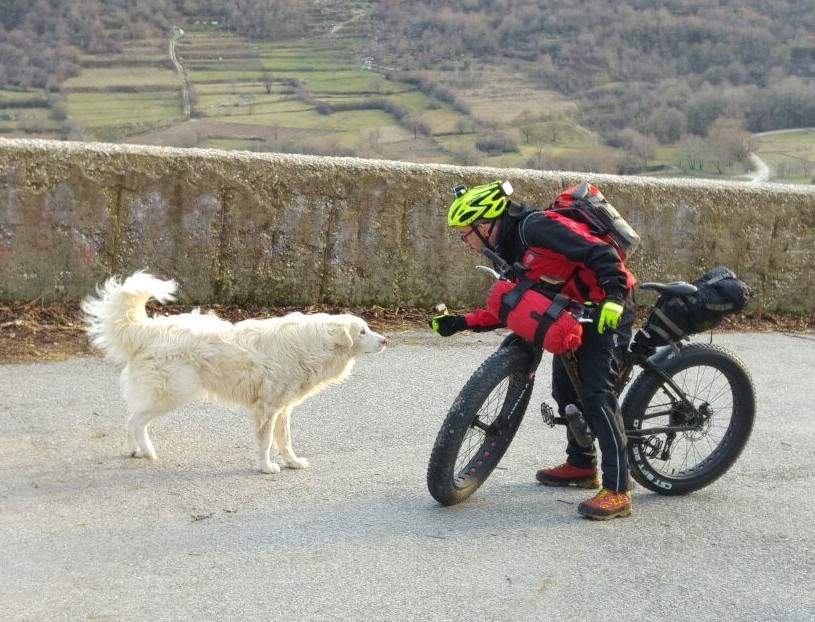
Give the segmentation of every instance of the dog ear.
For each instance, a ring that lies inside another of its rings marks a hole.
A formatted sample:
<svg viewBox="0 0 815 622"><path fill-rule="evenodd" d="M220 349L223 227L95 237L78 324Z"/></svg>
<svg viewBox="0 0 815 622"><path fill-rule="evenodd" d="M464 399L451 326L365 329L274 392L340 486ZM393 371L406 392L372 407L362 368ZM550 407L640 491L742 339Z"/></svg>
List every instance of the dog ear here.
<svg viewBox="0 0 815 622"><path fill-rule="evenodd" d="M337 324L332 327L331 332L334 342L339 346L345 348L351 348L354 342L350 332L350 327L345 324Z"/></svg>

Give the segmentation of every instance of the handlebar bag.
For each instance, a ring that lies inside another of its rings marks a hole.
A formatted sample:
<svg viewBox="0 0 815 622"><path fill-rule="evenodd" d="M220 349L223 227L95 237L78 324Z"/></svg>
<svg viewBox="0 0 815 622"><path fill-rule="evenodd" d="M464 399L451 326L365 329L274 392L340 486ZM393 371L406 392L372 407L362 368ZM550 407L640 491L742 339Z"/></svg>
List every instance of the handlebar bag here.
<svg viewBox="0 0 815 622"><path fill-rule="evenodd" d="M582 344L582 326L571 313L565 311L571 301L561 294L551 298L532 288L535 282L530 279L523 279L517 284L502 280L496 281L487 296L486 309L514 332L535 345L555 354L577 349Z"/></svg>

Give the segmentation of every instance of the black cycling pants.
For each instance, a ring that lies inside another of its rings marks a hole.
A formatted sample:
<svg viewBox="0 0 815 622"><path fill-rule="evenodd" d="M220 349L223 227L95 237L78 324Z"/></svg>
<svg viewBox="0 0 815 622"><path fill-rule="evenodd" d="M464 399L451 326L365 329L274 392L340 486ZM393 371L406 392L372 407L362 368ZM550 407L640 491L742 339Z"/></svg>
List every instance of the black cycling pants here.
<svg viewBox="0 0 815 622"><path fill-rule="evenodd" d="M576 353L581 383L581 398L583 414L596 436L601 454L602 487L610 490L625 491L630 488L629 473L625 449L626 441L620 408L613 390L614 382L618 375L620 358L627 349L631 338L634 315L633 306L629 301L616 331L607 330L600 336L593 324L584 324L583 343ZM562 417L566 406L571 403L579 403L575 398L575 390L560 356L554 356L552 372L552 393ZM596 466L596 453L594 447L587 449L580 447L567 425L567 463L579 467Z"/></svg>

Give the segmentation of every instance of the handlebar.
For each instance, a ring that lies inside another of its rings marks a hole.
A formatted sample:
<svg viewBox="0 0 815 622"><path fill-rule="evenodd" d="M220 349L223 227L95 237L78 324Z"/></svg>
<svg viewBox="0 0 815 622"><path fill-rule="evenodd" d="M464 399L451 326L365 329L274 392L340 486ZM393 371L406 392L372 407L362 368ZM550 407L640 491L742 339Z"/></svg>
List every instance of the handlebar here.
<svg viewBox="0 0 815 622"><path fill-rule="evenodd" d="M512 268L507 262L491 249L485 247L481 249L481 253L494 264L498 267L500 272L497 274L496 278L507 278ZM479 268L486 268L494 273L495 272L485 266L479 266Z"/></svg>
<svg viewBox="0 0 815 622"><path fill-rule="evenodd" d="M518 263L511 265L491 249L484 247L480 252L492 262L492 263L498 267L498 272L491 269L486 266L479 266L480 269L487 271L499 278L505 280L513 280L521 277L528 271L528 267L522 264Z"/></svg>

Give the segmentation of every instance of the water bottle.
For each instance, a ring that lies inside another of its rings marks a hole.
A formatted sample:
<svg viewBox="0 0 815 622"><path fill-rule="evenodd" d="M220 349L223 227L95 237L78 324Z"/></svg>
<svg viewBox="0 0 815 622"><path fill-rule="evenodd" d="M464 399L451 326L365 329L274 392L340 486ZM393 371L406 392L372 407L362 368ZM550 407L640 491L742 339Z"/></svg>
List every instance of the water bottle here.
<svg viewBox="0 0 815 622"><path fill-rule="evenodd" d="M568 404L564 410L565 417L578 445L583 448L588 449L592 447L594 442L595 437L588 425L580 409L574 404Z"/></svg>

